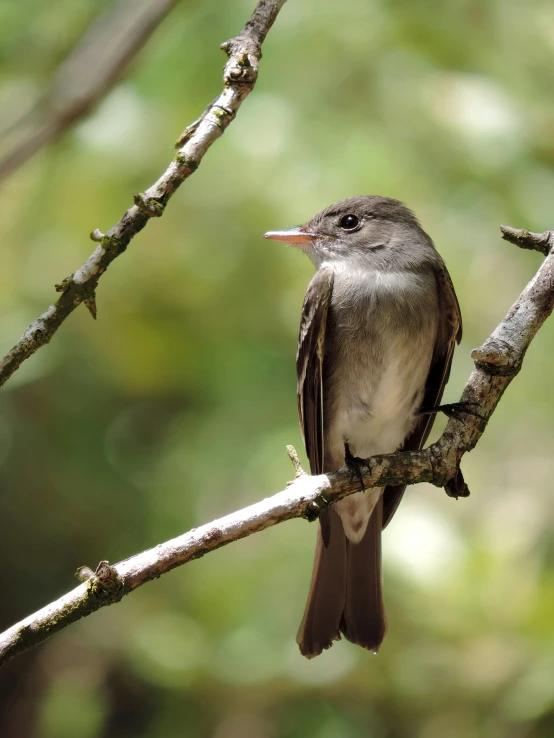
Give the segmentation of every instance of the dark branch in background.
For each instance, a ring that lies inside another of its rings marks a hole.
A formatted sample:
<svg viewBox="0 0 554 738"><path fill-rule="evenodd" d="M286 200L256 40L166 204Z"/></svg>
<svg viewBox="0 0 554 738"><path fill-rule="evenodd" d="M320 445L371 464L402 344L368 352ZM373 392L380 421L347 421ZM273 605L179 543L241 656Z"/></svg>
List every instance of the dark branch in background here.
<svg viewBox="0 0 554 738"><path fill-rule="evenodd" d="M28 327L18 342L0 362L0 386L4 384L25 360L50 341L61 324L80 303L84 302L95 318L96 314L95 291L100 278L112 261L125 251L132 238L143 229L151 218L161 216L167 203L176 190L198 167L205 153L222 134L233 119L243 101L254 87L257 77L262 44L285 0L260 0L252 16L238 36L221 45L229 58L224 70L224 88L222 93L206 110L201 117L186 129L177 142L177 154L164 173L148 190L134 196L135 203L105 235L96 229L90 236L100 243L82 267L55 287L62 296Z"/></svg>
<svg viewBox="0 0 554 738"><path fill-rule="evenodd" d="M9 124L0 134L3 149L8 151L0 159L0 181L6 178L42 148L89 113L94 106L110 91L133 59L146 43L159 24L176 4L178 0L120 0L100 17L90 28L56 73L49 89L30 111Z"/></svg>
<svg viewBox="0 0 554 738"><path fill-rule="evenodd" d="M287 447L296 470L296 478L287 488L272 497L189 532L112 566L102 561L94 573L84 566L77 573L85 582L58 600L22 621L0 635L0 664L44 640L57 631L104 606L117 602L124 596L149 580L220 547L286 520L298 517L314 520L326 506L359 489L359 484L346 469L330 475L309 476L303 472L294 449ZM363 480L366 488L390 484L428 482L445 489L451 497L469 495L460 470L460 461L464 453L474 448L508 385L519 371L529 344L554 307L554 234L550 232L540 235L503 227L503 238L522 247L546 253L544 262L502 322L480 348L471 352L475 364L462 395L462 402L471 403L472 413L453 413L438 441L422 451L373 456Z"/></svg>

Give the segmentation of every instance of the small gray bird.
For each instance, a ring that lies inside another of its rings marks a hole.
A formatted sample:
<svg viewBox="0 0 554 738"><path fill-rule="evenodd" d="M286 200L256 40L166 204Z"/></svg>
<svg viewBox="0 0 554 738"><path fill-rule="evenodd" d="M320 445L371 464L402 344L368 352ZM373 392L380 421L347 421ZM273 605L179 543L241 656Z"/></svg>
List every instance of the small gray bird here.
<svg viewBox="0 0 554 738"><path fill-rule="evenodd" d="M302 311L297 356L297 390L299 418L312 474L332 472L347 465L352 468L372 455L421 448L430 432L435 415L422 413L438 406L449 375L455 343L461 341L462 323L457 298L445 264L413 213L400 201L378 196L358 196L336 203L312 218L305 226L265 233L265 238L296 245L310 257L317 270L307 289ZM321 653L343 634L348 640L376 653L386 634L387 624L382 593L381 558L381 530L389 523L404 493L405 484L357 492L332 505L321 513L312 579L305 612L297 637L301 653L309 659Z"/></svg>

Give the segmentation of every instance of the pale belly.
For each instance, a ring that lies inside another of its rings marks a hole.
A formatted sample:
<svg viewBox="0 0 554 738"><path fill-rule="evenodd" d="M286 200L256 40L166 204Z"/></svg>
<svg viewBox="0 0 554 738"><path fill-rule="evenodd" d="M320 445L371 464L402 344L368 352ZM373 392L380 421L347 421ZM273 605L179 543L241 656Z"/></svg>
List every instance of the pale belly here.
<svg viewBox="0 0 554 738"><path fill-rule="evenodd" d="M435 340L437 324L431 313L414 319L409 331L404 325L399 325L397 332L388 321L387 332L379 331L379 315L367 316L372 329L365 332L363 325L356 331L348 331L333 347L332 369L328 369L324 385L333 389L329 397L324 399L325 433L325 468L328 472L345 466L345 441L353 455L364 459L376 454L395 452L416 425L416 414L421 406ZM351 495L335 504L334 508L341 518L346 535L354 543L359 542L364 535L369 518L384 488L376 488ZM341 329L338 316L333 327Z"/></svg>
<svg viewBox="0 0 554 738"><path fill-rule="evenodd" d="M364 397L364 382L359 380L342 394L343 401L336 408L330 431L326 436L326 447L329 451L329 460L335 469L344 466L345 442L348 442L352 455L365 459L376 454L393 452L401 446L416 422L415 414L421 403L431 356L425 356L423 362L411 361L409 366L400 368L395 360L385 367L371 397ZM335 504L335 508L342 520L346 534L352 542L358 542L363 536L370 516L384 488L376 488L351 495ZM360 387L360 396L352 391L353 387Z"/></svg>

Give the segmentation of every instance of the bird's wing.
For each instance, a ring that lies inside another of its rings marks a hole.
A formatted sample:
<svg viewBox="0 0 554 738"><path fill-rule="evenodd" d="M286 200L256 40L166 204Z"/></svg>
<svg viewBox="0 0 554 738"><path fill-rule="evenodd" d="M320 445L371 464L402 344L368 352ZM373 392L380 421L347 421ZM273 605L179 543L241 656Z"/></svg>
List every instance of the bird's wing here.
<svg viewBox="0 0 554 738"><path fill-rule="evenodd" d="M334 273L330 266L319 269L309 284L305 297L302 310L296 362L297 372L297 395L300 424L312 474L322 474L324 466L323 390L323 362L325 333L328 310L332 293Z"/></svg>
<svg viewBox="0 0 554 738"><path fill-rule="evenodd" d="M422 407L435 407L439 405L449 376L455 344L460 342L462 335L462 320L459 305L451 279L445 265L443 264L435 273L438 294L439 324L429 373L427 379ZM401 451L421 449L428 437L435 418L435 414L421 416L415 428L402 445ZM383 528L389 523L396 510L407 485L386 486L384 493Z"/></svg>

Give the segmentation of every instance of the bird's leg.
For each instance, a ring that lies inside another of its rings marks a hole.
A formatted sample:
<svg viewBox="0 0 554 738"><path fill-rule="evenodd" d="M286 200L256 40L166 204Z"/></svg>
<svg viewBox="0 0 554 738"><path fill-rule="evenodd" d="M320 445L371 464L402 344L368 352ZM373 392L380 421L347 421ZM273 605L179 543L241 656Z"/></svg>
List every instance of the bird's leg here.
<svg viewBox="0 0 554 738"><path fill-rule="evenodd" d="M349 446L348 441L345 441L344 448L345 446L345 463L351 474L351 481L356 477L360 483L361 491L365 491L365 487L363 480L362 467L366 467L369 472L371 472L371 468L368 460L353 456Z"/></svg>
<svg viewBox="0 0 554 738"><path fill-rule="evenodd" d="M429 408L423 408L418 411L416 415L427 415L439 412L443 412L447 417L460 419L461 415L466 414L481 418L482 418L481 414L474 408L479 407L479 403L473 402L459 402L455 403L447 404Z"/></svg>

